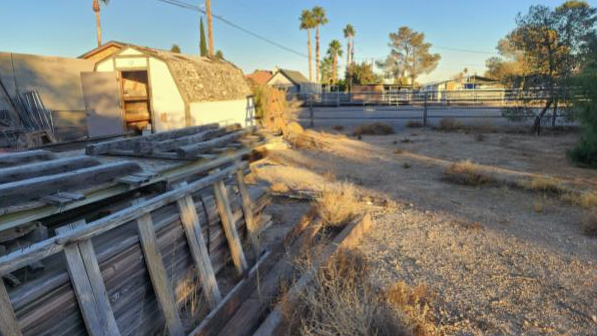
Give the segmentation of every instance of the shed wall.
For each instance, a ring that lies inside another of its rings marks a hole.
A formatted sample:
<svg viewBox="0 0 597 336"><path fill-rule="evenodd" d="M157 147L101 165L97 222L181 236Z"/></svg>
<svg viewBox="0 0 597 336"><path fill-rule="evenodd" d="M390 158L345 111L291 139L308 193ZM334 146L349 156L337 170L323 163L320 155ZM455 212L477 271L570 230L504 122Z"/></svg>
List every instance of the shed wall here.
<svg viewBox="0 0 597 336"><path fill-rule="evenodd" d="M166 63L156 58L150 58L149 63L150 71L149 71L151 91L151 102L154 124L154 130L157 132L165 131L185 127L185 104L174 81Z"/></svg>
<svg viewBox="0 0 597 336"><path fill-rule="evenodd" d="M252 97L245 99L229 101L209 102L197 102L191 103L191 121L193 125L197 125L215 122L222 124L240 123L244 127L249 126L254 124L254 113L255 109Z"/></svg>

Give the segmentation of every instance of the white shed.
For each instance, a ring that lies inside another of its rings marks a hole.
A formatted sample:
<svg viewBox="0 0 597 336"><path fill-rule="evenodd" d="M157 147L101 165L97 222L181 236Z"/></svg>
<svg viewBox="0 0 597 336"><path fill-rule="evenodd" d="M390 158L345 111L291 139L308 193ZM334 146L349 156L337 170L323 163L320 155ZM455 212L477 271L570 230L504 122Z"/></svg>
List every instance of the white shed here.
<svg viewBox="0 0 597 336"><path fill-rule="evenodd" d="M148 129L157 132L214 122L225 124L238 123L244 126L253 124L254 106L250 88L241 70L227 61L170 52L127 44L119 51L97 62L95 66L96 72L116 72L119 82L123 119L127 128L139 130Z"/></svg>

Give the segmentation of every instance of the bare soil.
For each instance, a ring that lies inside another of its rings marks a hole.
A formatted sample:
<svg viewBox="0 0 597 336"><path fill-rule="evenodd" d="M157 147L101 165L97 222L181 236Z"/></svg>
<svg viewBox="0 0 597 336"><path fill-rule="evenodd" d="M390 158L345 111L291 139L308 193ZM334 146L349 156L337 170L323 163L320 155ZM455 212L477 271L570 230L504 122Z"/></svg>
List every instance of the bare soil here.
<svg viewBox="0 0 597 336"><path fill-rule="evenodd" d="M580 224L589 211L543 194L497 186L472 187L453 184L442 179L444 168L452 162L466 159L514 174L535 173L550 175L586 187L597 187L597 171L573 167L564 154L577 140L574 134L549 135L538 137L522 134L488 133L481 137L474 134L448 133L419 129L408 130L387 136L363 136L362 140L340 136L320 135L326 145L318 149L303 150L285 149L271 150L269 159L255 168L258 179L281 181L292 168L292 189L319 190L331 181L349 181L356 185L378 225L359 247L371 264L370 280L383 288L402 280L411 285L426 283L434 298L437 322L448 335L597 335L597 239L584 235ZM284 204L290 212L295 203Z"/></svg>

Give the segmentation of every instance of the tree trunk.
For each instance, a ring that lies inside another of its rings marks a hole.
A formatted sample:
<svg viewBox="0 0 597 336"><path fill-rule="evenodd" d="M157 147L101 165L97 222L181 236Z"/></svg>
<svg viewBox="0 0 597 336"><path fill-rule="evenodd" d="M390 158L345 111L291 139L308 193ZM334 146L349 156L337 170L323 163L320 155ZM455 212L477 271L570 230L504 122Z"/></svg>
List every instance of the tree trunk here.
<svg viewBox="0 0 597 336"><path fill-rule="evenodd" d="M315 82L319 83L320 81L320 40L319 29L319 25L317 25L316 28L316 70L315 68L316 77Z"/></svg>
<svg viewBox="0 0 597 336"><path fill-rule="evenodd" d="M205 4L207 20L208 40L208 50L209 56L213 56L214 54L214 43L213 38L212 21L211 4L211 0L205 0Z"/></svg>
<svg viewBox="0 0 597 336"><path fill-rule="evenodd" d="M308 41L308 60L309 76L309 80L312 81L312 53L311 40L310 29L307 29Z"/></svg>
<svg viewBox="0 0 597 336"><path fill-rule="evenodd" d="M93 8L95 13L96 24L97 40L98 47L100 47L102 43L101 40L101 34L100 15L100 10L99 5L97 2L97 0L94 0L93 4Z"/></svg>
<svg viewBox="0 0 597 336"><path fill-rule="evenodd" d="M553 101L550 99L546 104L542 111L541 110L540 114L535 117L534 126L533 124L533 129L536 135L540 135L541 129L541 121L543 117L547 111L550 107Z"/></svg>
<svg viewBox="0 0 597 336"><path fill-rule="evenodd" d="M336 83L337 75L337 64L338 54L336 53L334 53L333 60L333 69L332 78L332 82L335 86Z"/></svg>
<svg viewBox="0 0 597 336"><path fill-rule="evenodd" d="M559 90L557 94L556 92L554 107L552 115L552 127L555 127L557 118L558 107L559 97Z"/></svg>

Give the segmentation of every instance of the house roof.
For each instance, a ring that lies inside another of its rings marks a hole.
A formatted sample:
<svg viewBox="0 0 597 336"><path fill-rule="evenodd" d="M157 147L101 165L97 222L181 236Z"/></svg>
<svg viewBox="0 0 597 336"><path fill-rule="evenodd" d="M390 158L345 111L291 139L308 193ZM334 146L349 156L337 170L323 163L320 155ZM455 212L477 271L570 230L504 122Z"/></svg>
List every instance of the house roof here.
<svg viewBox="0 0 597 336"><path fill-rule="evenodd" d="M461 79L462 78L451 79L439 81L430 82L422 85L424 86L428 86L437 85L449 82L455 81L459 81L470 82L471 80L483 82L498 82L497 80L490 78L477 75L469 75L471 76L466 76Z"/></svg>
<svg viewBox="0 0 597 336"><path fill-rule="evenodd" d="M278 69L276 73L280 73L283 75L294 84L296 85L300 85L302 83L309 83L310 81L303 75L298 71L291 70L285 69Z"/></svg>
<svg viewBox="0 0 597 336"><path fill-rule="evenodd" d="M266 70L255 70L254 72L248 75L246 75L246 78L251 81L258 85L266 85L273 75L274 74L270 71Z"/></svg>
<svg viewBox="0 0 597 336"><path fill-rule="evenodd" d="M112 40L106 43L105 43L100 46L93 49L79 56L78 58L85 59L87 59L94 55L95 55L111 47L123 48L127 45L129 44L126 43Z"/></svg>
<svg viewBox="0 0 597 336"><path fill-rule="evenodd" d="M166 63L174 79L185 102L189 103L194 102L218 101L235 100L244 99L251 94L250 88L241 70L230 62L206 57L194 56L157 49L137 46L127 44L126 46L148 55L158 58Z"/></svg>

